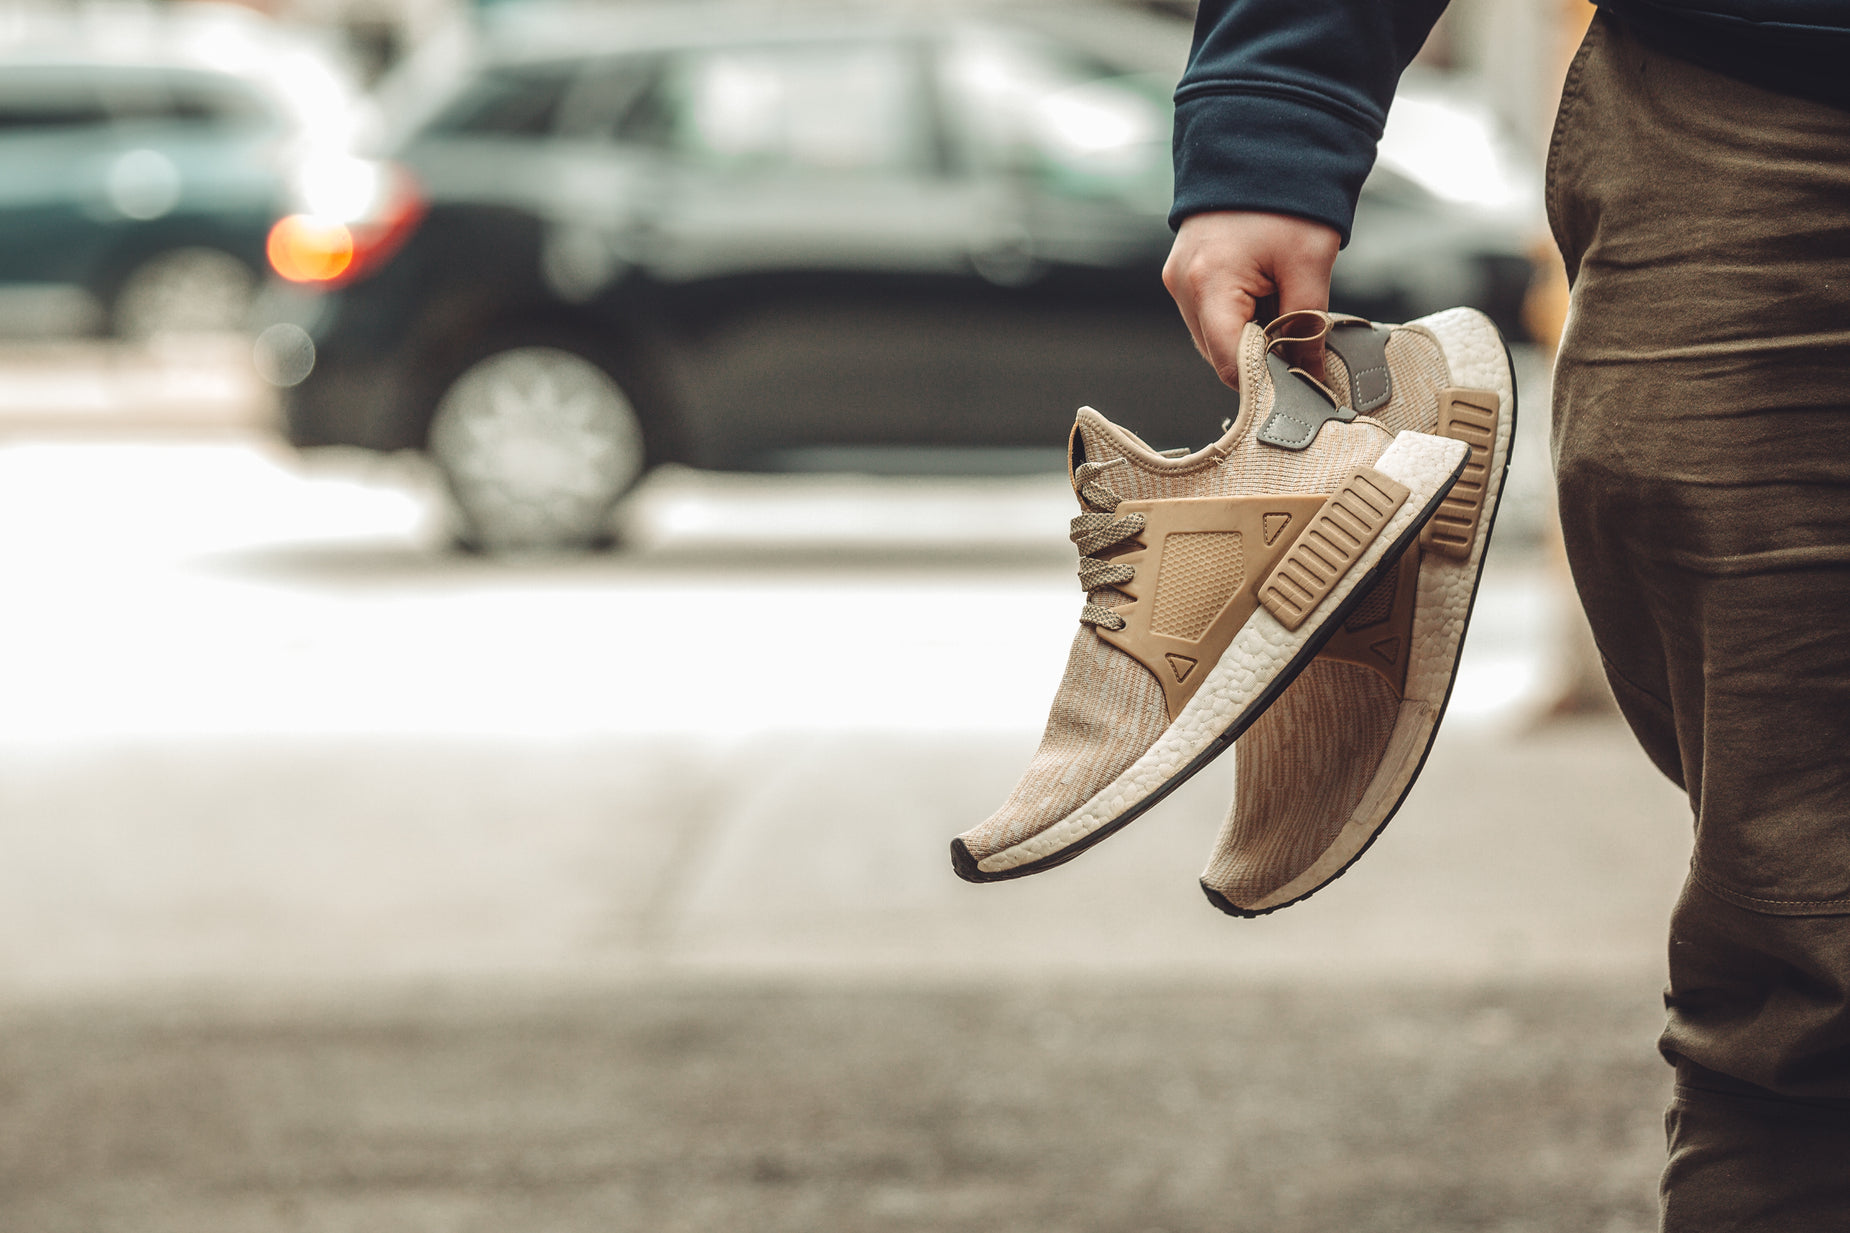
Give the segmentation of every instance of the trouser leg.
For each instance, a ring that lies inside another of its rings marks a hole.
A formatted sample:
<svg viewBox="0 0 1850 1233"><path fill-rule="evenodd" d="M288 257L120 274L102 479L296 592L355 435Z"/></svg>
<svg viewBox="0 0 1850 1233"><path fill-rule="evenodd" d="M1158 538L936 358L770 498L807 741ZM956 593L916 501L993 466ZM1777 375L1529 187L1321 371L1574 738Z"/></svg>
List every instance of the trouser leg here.
<svg viewBox="0 0 1850 1233"><path fill-rule="evenodd" d="M1621 708L1654 763L1689 792L1697 830L1691 877L1673 915L1664 1053L1677 1068L1678 1092L1668 1118L1671 1160L1664 1176L1664 1227L1675 1232L1850 1230L1850 293L1850 113L1768 93L1649 50L1602 17L1570 74L1550 162L1550 213L1573 279L1573 308L1556 377L1555 448L1564 534L1576 582Z"/></svg>
<svg viewBox="0 0 1850 1233"><path fill-rule="evenodd" d="M1692 879L1673 917L1671 941L1671 1024L1662 1043L1676 1067L1677 1086L1666 1120L1670 1157L1663 1179L1664 1227L1669 1230L1777 1230L1783 1233L1841 1233L1850 1227L1850 1102L1825 1095L1794 1095L1841 1090L1850 1061L1845 1055L1845 973L1850 971L1850 933L1841 917L1772 917L1726 902Z"/></svg>

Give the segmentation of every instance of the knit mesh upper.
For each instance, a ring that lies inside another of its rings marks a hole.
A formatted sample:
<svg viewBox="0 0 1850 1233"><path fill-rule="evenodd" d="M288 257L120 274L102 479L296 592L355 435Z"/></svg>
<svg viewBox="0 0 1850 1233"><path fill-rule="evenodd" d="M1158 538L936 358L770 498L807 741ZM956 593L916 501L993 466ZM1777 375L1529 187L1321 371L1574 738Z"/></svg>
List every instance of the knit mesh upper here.
<svg viewBox="0 0 1850 1233"><path fill-rule="evenodd" d="M1397 718L1399 697L1380 675L1362 665L1317 658L1240 739L1236 746L1236 798L1201 881L1239 904L1255 903L1301 874L1332 844L1379 767Z"/></svg>
<svg viewBox="0 0 1850 1233"><path fill-rule="evenodd" d="M961 837L973 858L980 860L1034 836L1064 818L1119 776L1156 742L1170 722L1161 686L1141 663L1101 640L1092 626L1079 627L1042 741L1020 782L996 814ZM1206 450L1176 460L1162 457L1091 409L1081 409L1076 424L1085 461L1099 463L1121 458L1100 477L1123 500L1327 493L1353 468L1372 464L1391 443L1393 434L1369 420L1327 423L1309 449L1299 452L1259 444L1252 435L1270 411L1272 399L1262 331L1249 326L1241 350L1242 412L1220 443L1225 457ZM1102 587L1091 599L1106 606L1124 601L1115 591ZM1202 554L1205 564L1228 559L1224 551ZM1166 579L1158 586L1157 611L1164 612Z"/></svg>

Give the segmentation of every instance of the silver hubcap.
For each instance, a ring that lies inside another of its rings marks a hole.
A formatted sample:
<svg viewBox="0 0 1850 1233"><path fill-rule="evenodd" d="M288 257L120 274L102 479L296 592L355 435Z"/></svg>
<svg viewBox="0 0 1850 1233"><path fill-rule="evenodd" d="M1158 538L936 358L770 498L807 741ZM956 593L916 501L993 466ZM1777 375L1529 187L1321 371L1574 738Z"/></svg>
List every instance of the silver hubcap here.
<svg viewBox="0 0 1850 1233"><path fill-rule="evenodd" d="M601 368L568 351L535 345L500 352L472 366L453 383L439 404L430 432L430 450L449 482L467 532L490 552L582 547L602 534L610 509L641 475L645 454L641 430L631 402Z"/></svg>
<svg viewBox="0 0 1850 1233"><path fill-rule="evenodd" d="M128 338L145 339L165 334L191 334L237 331L247 327L254 291L254 277L243 261L212 248L185 248L157 255L134 270L122 286L116 306L116 323L119 333Z"/></svg>

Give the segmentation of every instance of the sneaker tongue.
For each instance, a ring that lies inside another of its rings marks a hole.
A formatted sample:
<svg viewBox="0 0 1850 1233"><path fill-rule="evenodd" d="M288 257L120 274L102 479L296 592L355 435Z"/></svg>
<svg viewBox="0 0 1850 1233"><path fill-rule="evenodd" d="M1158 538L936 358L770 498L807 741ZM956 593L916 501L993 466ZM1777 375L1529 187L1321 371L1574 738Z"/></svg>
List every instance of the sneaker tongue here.
<svg viewBox="0 0 1850 1233"><path fill-rule="evenodd" d="M1088 406L1079 409L1069 440L1068 456L1069 476L1077 497L1079 486L1076 471L1081 462L1106 463L1118 461L1103 478L1110 488L1126 499L1135 499L1142 495L1145 456L1154 457L1154 453L1127 430L1110 422L1099 412ZM1081 508L1088 508L1081 497Z"/></svg>
<svg viewBox="0 0 1850 1233"><path fill-rule="evenodd" d="M1079 409L1072 434L1078 450L1069 444L1069 469L1077 466L1079 462L1105 462L1115 458L1126 458L1133 462L1158 459L1163 455L1140 438L1134 431L1108 420L1103 414L1088 406Z"/></svg>
<svg viewBox="0 0 1850 1233"><path fill-rule="evenodd" d="M1082 407L1077 414L1074 425L1069 434L1067 456L1069 480L1077 498L1080 486L1076 470L1084 462L1095 460L1098 456L1098 445L1095 429L1088 433L1088 415L1098 415L1089 407ZM1082 509L1085 502L1081 499Z"/></svg>
<svg viewBox="0 0 1850 1233"><path fill-rule="evenodd" d="M1107 435L1108 422L1102 414L1089 407L1083 407L1076 417L1073 435L1078 448L1072 452L1069 462L1075 469L1079 462L1085 461L1097 463L1123 456L1125 451L1120 443Z"/></svg>

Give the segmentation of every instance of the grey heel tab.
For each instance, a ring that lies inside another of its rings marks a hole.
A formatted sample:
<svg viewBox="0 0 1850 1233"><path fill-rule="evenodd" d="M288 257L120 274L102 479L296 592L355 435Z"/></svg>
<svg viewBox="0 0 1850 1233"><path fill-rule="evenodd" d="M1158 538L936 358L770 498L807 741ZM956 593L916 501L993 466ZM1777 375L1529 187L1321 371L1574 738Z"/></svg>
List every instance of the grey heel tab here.
<svg viewBox="0 0 1850 1233"><path fill-rule="evenodd" d="M1356 410L1346 406L1337 406L1327 390L1274 354L1267 354L1267 366L1274 392L1273 410L1254 437L1261 443L1292 451L1302 451L1313 443L1324 424L1330 421L1349 422L1356 418Z"/></svg>
<svg viewBox="0 0 1850 1233"><path fill-rule="evenodd" d="M1392 380L1384 349L1392 330L1358 318L1338 318L1324 341L1325 347L1340 357L1349 371L1351 405L1359 414L1368 414L1387 404L1392 397Z"/></svg>

